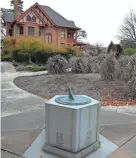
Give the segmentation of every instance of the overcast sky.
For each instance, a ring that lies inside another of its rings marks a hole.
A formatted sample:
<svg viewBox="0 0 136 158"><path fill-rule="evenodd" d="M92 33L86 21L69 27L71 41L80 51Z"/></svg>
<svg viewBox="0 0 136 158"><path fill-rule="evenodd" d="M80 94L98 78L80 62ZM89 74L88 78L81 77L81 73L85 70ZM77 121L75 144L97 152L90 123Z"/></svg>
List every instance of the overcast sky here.
<svg viewBox="0 0 136 158"><path fill-rule="evenodd" d="M98 42L102 42L106 47L112 39L116 44L118 41L116 38L117 32L122 20L126 13L128 13L130 9L132 9L136 10L136 0L37 0L38 3L43 5L47 5L49 6L61 14L66 18L69 20L73 20L76 24L78 27L82 28L87 31L88 37L88 41L92 44ZM10 0L0 0L0 7L9 8L10 4ZM36 2L35 0L24 0L24 9L28 8Z"/></svg>

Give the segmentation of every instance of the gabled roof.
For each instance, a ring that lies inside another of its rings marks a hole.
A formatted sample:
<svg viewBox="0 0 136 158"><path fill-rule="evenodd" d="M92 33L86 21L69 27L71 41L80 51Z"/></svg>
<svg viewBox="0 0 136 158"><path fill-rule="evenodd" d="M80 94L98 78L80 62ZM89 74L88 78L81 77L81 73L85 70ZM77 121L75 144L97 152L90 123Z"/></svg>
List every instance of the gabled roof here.
<svg viewBox="0 0 136 158"><path fill-rule="evenodd" d="M39 5L42 9L54 23L58 26L62 27L66 27L76 29L81 29L77 27L73 21L70 21L65 18L61 15L48 6L40 5ZM5 22L13 22L14 20L14 16L13 12L4 12L4 18Z"/></svg>
<svg viewBox="0 0 136 158"><path fill-rule="evenodd" d="M24 15L30 11L33 11L36 16L44 23L42 24L47 24L44 20L37 12L33 7L30 7L30 8L20 15L17 19L12 22L13 24L15 21L19 21L19 19L20 19L24 16L26 16Z"/></svg>
<svg viewBox="0 0 136 158"><path fill-rule="evenodd" d="M54 23L58 26L64 27L75 28L77 29L78 28L73 21L70 21L66 19L61 15L48 6L46 6L40 5L40 7L47 13L45 14L49 14L48 15Z"/></svg>

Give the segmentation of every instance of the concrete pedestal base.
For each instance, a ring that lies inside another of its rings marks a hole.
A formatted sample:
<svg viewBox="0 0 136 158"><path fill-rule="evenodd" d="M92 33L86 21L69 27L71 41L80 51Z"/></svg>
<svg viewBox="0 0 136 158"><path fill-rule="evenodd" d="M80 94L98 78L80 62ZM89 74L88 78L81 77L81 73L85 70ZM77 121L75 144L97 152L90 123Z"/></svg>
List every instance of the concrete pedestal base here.
<svg viewBox="0 0 136 158"><path fill-rule="evenodd" d="M100 142L97 142L93 144L84 149L81 150L75 153L61 149L55 147L45 144L43 148L43 150L48 151L46 152L52 153L56 155L58 155L65 158L82 158L87 155L96 150L100 147Z"/></svg>
<svg viewBox="0 0 136 158"><path fill-rule="evenodd" d="M58 156L54 154L54 155L48 152L46 152L43 150L45 142L45 130L43 130L35 140L30 146L24 153L23 156L27 158L41 158L39 157L44 158L63 158L60 156ZM98 137L100 137L100 141L101 143L100 148L99 148L95 151L90 154L89 154L84 158L107 158L108 156L109 155L117 149L118 149L118 146L114 144L107 139L101 135ZM91 152L89 148L86 149L90 151L87 153Z"/></svg>

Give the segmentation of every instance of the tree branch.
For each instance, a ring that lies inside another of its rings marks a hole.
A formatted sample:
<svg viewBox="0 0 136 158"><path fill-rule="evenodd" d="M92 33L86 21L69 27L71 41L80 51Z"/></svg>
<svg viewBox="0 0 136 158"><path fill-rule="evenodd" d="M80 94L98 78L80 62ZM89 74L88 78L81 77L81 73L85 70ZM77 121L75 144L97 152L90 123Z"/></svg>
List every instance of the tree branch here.
<svg viewBox="0 0 136 158"><path fill-rule="evenodd" d="M130 13L124 17L123 24L122 24L120 29L119 32L119 36L117 36L121 39L130 39L128 40L132 39L130 40L136 40L136 13L131 10L130 9Z"/></svg>

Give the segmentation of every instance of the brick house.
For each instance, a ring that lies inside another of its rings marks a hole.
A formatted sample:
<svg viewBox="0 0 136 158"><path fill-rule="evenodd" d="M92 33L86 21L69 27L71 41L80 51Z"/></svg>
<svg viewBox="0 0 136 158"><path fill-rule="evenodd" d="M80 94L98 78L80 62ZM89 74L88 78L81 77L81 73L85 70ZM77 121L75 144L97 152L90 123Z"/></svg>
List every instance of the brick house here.
<svg viewBox="0 0 136 158"><path fill-rule="evenodd" d="M58 13L48 6L38 5L40 4L36 3L28 9L25 11L21 13L18 8L18 0L14 0L14 13L12 12L5 12L4 14L4 18L6 30L6 36L12 36L21 38L34 37L40 39L46 44L54 44L58 46L76 45L77 40L76 37L77 31L81 29L80 28L76 26L74 22L66 19Z"/></svg>

